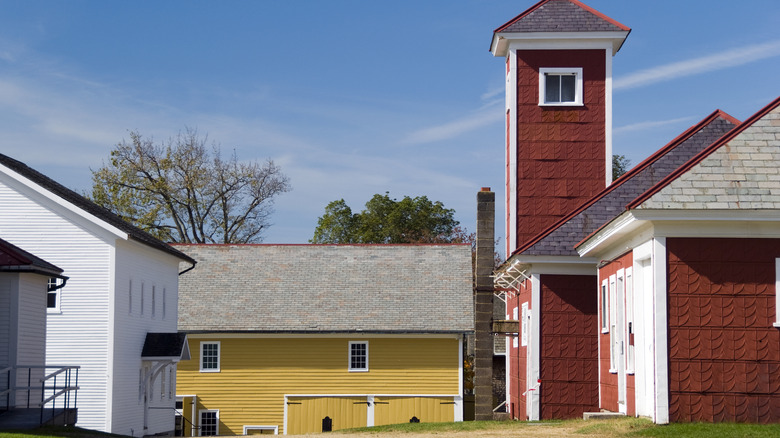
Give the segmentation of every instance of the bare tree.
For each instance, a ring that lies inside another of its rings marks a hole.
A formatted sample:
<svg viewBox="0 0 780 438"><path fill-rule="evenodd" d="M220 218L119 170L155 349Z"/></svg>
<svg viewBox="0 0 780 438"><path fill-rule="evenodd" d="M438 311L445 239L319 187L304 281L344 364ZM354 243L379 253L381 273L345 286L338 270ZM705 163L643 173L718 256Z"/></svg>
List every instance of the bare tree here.
<svg viewBox="0 0 780 438"><path fill-rule="evenodd" d="M93 171L93 188L90 196L93 201L113 211L127 221L166 241L185 243L247 243L261 241L263 231L268 227L274 199L277 195L290 190L289 180L270 158L264 162L239 162L234 151L229 159L223 159L218 145L207 146L207 136L199 136L196 130L188 128L163 144L158 144L135 131L130 132L130 141L122 141L111 151L109 163Z"/></svg>

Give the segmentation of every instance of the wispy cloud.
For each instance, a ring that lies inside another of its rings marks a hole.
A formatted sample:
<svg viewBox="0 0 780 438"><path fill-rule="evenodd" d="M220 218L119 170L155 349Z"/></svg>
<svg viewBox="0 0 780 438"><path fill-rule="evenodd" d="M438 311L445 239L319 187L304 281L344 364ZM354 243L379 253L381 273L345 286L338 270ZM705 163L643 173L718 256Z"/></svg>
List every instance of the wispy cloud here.
<svg viewBox="0 0 780 438"><path fill-rule="evenodd" d="M501 112L495 111L483 111L474 114L468 117L461 118L447 123L415 131L408 135L402 142L406 144L418 144L431 143L455 138L466 133L503 120Z"/></svg>
<svg viewBox="0 0 780 438"><path fill-rule="evenodd" d="M613 134L619 134L628 132L644 130L664 126L676 124L683 122L692 120L694 117L685 117L665 120L657 121L649 121L636 123L618 127L613 130Z"/></svg>
<svg viewBox="0 0 780 438"><path fill-rule="evenodd" d="M651 84L728 68L746 64L758 60L780 56L780 41L773 41L767 43L742 47L723 52L688 60L664 65L636 72L615 80L613 84L613 90L637 88Z"/></svg>

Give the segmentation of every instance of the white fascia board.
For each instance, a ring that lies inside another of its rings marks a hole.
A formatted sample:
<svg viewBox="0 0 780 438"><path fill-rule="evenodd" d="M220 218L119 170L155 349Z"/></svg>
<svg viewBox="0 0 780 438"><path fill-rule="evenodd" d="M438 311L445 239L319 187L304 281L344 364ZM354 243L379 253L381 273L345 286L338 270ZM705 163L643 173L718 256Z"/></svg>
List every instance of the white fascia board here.
<svg viewBox="0 0 780 438"><path fill-rule="evenodd" d="M772 210L632 210L635 218L653 224L655 236L674 237L699 237L770 238L780 237L780 211Z"/></svg>
<svg viewBox="0 0 780 438"><path fill-rule="evenodd" d="M673 210L667 209L662 210L658 209L633 209L631 211L636 218L640 220L663 221L677 220L680 221L703 220L716 221L780 221L780 210L689 210L677 209Z"/></svg>
<svg viewBox="0 0 780 438"><path fill-rule="evenodd" d="M628 34L627 30L619 32L529 32L525 33L507 32L494 33L490 51L497 57L504 57L509 50L528 49L601 49L610 48L614 57Z"/></svg>
<svg viewBox="0 0 780 438"><path fill-rule="evenodd" d="M601 250L617 238L624 236L638 228L641 224L639 220L633 215L633 211L626 211L598 231L586 240L576 249L581 257L596 257L596 253Z"/></svg>
<svg viewBox="0 0 780 438"><path fill-rule="evenodd" d="M76 216L84 219L88 222L95 225L120 239L127 240L129 236L123 231L98 218L92 214L73 204L60 197L20 174L4 166L0 165L0 174L4 174L15 181L18 184L38 194L53 203L62 207Z"/></svg>
<svg viewBox="0 0 780 438"><path fill-rule="evenodd" d="M516 259L527 268L527 275L536 274L582 275L595 275L598 259L588 257L568 256L523 256Z"/></svg>

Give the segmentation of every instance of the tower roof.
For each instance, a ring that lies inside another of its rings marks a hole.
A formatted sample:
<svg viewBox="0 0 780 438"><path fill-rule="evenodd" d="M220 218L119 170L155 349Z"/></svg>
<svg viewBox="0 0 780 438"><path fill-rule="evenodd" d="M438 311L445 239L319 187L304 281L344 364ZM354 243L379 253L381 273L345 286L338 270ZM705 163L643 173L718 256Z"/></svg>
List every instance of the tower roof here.
<svg viewBox="0 0 780 438"><path fill-rule="evenodd" d="M507 40L516 39L524 39L564 38L564 34L586 33L577 37L593 37L600 39L608 38L613 40L613 54L617 52L631 29L617 21L576 0L543 0L496 29L495 29L491 46L491 51L497 56L503 56L506 52Z"/></svg>

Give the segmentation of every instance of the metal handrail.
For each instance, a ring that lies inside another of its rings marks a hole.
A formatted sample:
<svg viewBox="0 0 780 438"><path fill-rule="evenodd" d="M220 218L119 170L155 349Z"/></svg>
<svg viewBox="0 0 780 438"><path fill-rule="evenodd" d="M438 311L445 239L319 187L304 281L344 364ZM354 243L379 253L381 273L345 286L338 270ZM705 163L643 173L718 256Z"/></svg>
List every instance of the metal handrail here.
<svg viewBox="0 0 780 438"><path fill-rule="evenodd" d="M71 409L71 393L73 393L72 406L76 408L78 389L78 374L80 367L76 366L30 365L22 365L14 367L7 367L0 370L0 374L7 373L7 389L0 391L0 397L5 396L5 409L14 409L18 400L13 396L15 402L11 403L12 395L20 392L26 392L27 409L33 406L40 409L40 424L44 423L44 413L47 405L51 403L52 419L56 412L58 399L62 402L61 409L66 410ZM38 369L55 369L57 370L36 379L35 385L33 384L32 371ZM18 373L23 370L27 370L27 386L17 386ZM40 402L34 403L31 399L34 391L40 391ZM58 385L57 378L59 377L65 381ZM14 382L12 386L12 374ZM75 370L75 380L73 375Z"/></svg>

